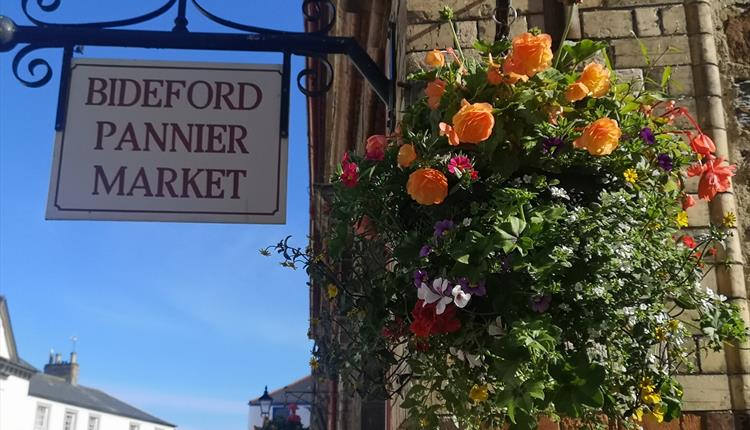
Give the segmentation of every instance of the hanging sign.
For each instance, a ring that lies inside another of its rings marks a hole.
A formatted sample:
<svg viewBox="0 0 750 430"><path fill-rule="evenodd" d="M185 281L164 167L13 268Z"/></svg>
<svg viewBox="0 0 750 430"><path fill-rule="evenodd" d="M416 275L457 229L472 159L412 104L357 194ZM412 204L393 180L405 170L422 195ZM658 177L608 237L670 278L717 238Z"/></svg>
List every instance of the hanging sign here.
<svg viewBox="0 0 750 430"><path fill-rule="evenodd" d="M253 65L79 59L72 62L64 131L57 132L46 218L56 219L210 222L239 223L285 223L288 140L281 136L282 70L281 65Z"/></svg>

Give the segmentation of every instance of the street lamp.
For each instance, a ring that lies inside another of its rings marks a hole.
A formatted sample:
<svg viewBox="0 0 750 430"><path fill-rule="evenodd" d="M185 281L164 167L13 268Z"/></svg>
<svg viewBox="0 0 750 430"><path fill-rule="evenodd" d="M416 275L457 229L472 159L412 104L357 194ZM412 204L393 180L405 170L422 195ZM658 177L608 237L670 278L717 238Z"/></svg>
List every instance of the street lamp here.
<svg viewBox="0 0 750 430"><path fill-rule="evenodd" d="M273 398L269 394L267 390L267 386L266 385L263 395L258 399L260 406L261 412L261 416L267 419L269 416L270 411L272 402L273 402Z"/></svg>

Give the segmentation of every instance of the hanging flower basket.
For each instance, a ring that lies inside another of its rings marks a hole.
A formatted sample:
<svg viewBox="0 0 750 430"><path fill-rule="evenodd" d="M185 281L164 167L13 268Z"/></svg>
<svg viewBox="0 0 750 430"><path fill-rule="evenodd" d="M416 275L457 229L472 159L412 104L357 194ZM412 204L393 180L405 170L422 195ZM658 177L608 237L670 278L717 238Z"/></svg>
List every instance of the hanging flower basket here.
<svg viewBox="0 0 750 430"><path fill-rule="evenodd" d="M553 56L550 35L525 33L509 41L475 45L482 58L471 61L452 49L427 54L428 69L410 77L426 84L425 97L407 107L397 135L369 137L363 154L346 153L337 172L329 216L332 228L320 256L280 243L277 248L291 268L303 263L331 303L312 327L317 331L316 372L347 377L362 394L371 386L401 398L409 414L408 427L434 429L446 416L462 429L534 429L540 417L571 417L596 425L603 415L631 427L647 416L661 423L680 416L682 389L674 374L690 369L694 335L699 335L701 348L720 349L725 342L744 341L746 329L737 307L701 284L702 277L722 258L722 245L735 221L729 213L724 222L692 236L680 230L688 225L686 209L696 202L685 190L686 177L698 177L698 199L709 200L728 189L735 168L714 154L716 147L689 114L664 95L669 79L668 67L661 82L646 82L646 90L618 80L602 56L604 44L587 40L567 44Z"/></svg>

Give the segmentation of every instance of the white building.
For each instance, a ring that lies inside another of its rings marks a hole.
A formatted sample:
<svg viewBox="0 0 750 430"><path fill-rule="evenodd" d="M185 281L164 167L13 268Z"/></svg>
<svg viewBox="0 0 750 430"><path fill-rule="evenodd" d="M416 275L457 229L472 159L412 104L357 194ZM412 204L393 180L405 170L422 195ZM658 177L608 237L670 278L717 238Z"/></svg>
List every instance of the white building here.
<svg viewBox="0 0 750 430"><path fill-rule="evenodd" d="M18 357L6 301L0 295L0 430L175 430L175 425L148 414L101 391L77 384L79 366L75 352L71 354L70 361L64 363L60 355L51 356L42 374Z"/></svg>
<svg viewBox="0 0 750 430"><path fill-rule="evenodd" d="M296 413L301 419L301 423L305 428L309 428L311 419L311 407L313 383L312 376L309 375L286 386L268 393L273 398L269 415L270 420L277 417L287 418L290 413L290 406L296 405ZM259 397L249 401L249 416L248 429L253 430L256 426L260 427L264 424L260 406Z"/></svg>

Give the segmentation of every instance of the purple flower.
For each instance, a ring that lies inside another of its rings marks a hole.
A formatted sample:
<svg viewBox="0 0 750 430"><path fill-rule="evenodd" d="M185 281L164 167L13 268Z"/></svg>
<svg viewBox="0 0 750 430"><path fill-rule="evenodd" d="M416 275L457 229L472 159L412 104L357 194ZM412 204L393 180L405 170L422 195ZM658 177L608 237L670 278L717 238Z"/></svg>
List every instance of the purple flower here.
<svg viewBox="0 0 750 430"><path fill-rule="evenodd" d="M420 250L419 252L419 256L422 257L426 257L432 252L432 248L428 245L424 245Z"/></svg>
<svg viewBox="0 0 750 430"><path fill-rule="evenodd" d="M546 312L549 308L551 301L551 296L547 295L534 295L530 301L530 305L532 310L538 313L542 313Z"/></svg>
<svg viewBox="0 0 750 430"><path fill-rule="evenodd" d="M463 277L457 281L461 287L463 291L469 294L476 296L485 296L486 294L485 281L480 281L477 283L471 283L467 278Z"/></svg>
<svg viewBox="0 0 750 430"><path fill-rule="evenodd" d="M413 276L414 282L414 286L419 289L421 285L428 282L428 275L426 271L419 269L414 272Z"/></svg>
<svg viewBox="0 0 750 430"><path fill-rule="evenodd" d="M639 133L640 138L647 144L652 146L655 142L655 137L651 129L647 127L644 127Z"/></svg>
<svg viewBox="0 0 750 430"><path fill-rule="evenodd" d="M672 170L673 168L673 164L672 160L670 156L666 154L659 154L657 158L657 162L660 167L664 170L668 172Z"/></svg>
<svg viewBox="0 0 750 430"><path fill-rule="evenodd" d="M543 143L543 151L545 154L549 154L555 157L559 151L562 147L564 143L563 139L559 137L550 137L545 139L542 143Z"/></svg>
<svg viewBox="0 0 750 430"><path fill-rule="evenodd" d="M445 219L447 220L438 221L434 227L434 234L436 238L440 238L444 236L449 231L455 227L454 221Z"/></svg>

